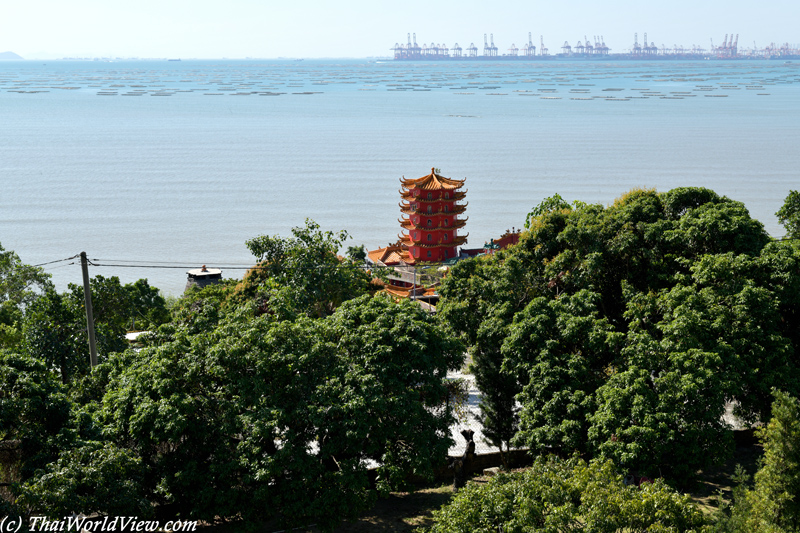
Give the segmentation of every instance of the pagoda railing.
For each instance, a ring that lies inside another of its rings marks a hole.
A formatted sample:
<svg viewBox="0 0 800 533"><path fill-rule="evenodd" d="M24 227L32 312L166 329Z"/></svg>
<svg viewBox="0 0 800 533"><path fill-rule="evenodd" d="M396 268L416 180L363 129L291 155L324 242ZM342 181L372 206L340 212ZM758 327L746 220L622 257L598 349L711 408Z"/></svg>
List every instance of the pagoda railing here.
<svg viewBox="0 0 800 533"><path fill-rule="evenodd" d="M446 211L444 210L433 211L428 212L427 209L422 209L417 206L413 207L409 204L405 205L401 203L399 205L403 214L419 214L427 216L444 215L455 215L462 214L465 210L468 204L448 206L453 208Z"/></svg>
<svg viewBox="0 0 800 533"><path fill-rule="evenodd" d="M461 192L454 194L452 198L448 198L441 196L437 198L427 199L426 197L418 196L414 196L410 194L403 194L401 191L401 197L405 200L409 202L431 203L440 202L449 202L458 201L466 197L466 192Z"/></svg>
<svg viewBox="0 0 800 533"><path fill-rule="evenodd" d="M452 225L444 225L441 221L435 226L428 227L424 225L420 226L416 225L409 219L398 219L398 221L402 227L412 230L426 230L449 229L458 229L464 227L469 217L465 217L464 219L454 219Z"/></svg>

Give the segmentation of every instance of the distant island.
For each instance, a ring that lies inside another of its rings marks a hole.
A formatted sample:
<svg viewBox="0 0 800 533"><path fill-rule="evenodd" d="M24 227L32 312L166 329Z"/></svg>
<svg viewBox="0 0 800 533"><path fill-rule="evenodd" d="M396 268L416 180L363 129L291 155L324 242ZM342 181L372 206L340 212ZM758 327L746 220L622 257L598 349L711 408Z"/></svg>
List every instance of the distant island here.
<svg viewBox="0 0 800 533"><path fill-rule="evenodd" d="M9 51L4 52L0 53L0 60L22 60L23 58L17 54L13 52Z"/></svg>

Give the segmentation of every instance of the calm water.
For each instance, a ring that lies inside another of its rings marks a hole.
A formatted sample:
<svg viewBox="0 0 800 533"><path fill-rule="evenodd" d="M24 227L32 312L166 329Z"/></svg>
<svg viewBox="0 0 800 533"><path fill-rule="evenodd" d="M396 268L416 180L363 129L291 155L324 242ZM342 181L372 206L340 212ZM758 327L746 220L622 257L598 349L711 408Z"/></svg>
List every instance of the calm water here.
<svg viewBox="0 0 800 533"><path fill-rule="evenodd" d="M743 202L775 237L784 234L774 215L790 190L800 188L800 62L694 62L410 63L308 60L304 61L58 62L0 62L0 243L31 265L70 257L84 250L100 264L150 265L174 268L93 267L90 272L129 281L144 277L167 293L182 293L186 266L246 266L253 261L243 242L260 234L287 234L308 216L330 230L347 229L356 243L372 248L393 242L399 232L399 178L425 176L434 165L450 177L467 178L469 247L476 247L513 226L521 226L529 209L557 191L567 199L606 203L633 187L705 186ZM79 266L60 263L46 266L60 289L80 280ZM241 277L242 271L227 267L224 277Z"/></svg>

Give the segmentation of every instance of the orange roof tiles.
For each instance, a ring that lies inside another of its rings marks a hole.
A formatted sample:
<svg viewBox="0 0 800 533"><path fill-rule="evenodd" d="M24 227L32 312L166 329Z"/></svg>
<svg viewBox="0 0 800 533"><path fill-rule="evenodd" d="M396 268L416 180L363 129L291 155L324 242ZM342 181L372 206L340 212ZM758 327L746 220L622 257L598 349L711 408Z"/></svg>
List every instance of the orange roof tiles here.
<svg viewBox="0 0 800 533"><path fill-rule="evenodd" d="M388 286L382 290L397 297L408 298L411 294L413 289L411 287L407 288L402 288L396 287ZM415 296L420 297L420 296L429 297L436 295L436 288L425 288L421 294L417 293L416 292Z"/></svg>
<svg viewBox="0 0 800 533"><path fill-rule="evenodd" d="M437 175L433 167L430 174L416 179L408 179L402 178L401 183L404 188L417 188L423 190L456 190L464 185L465 180L452 179Z"/></svg>
<svg viewBox="0 0 800 533"><path fill-rule="evenodd" d="M404 248L404 243L399 242L396 244L374 250L368 251L367 255L371 262L378 264L394 265L407 262L408 257L408 253Z"/></svg>

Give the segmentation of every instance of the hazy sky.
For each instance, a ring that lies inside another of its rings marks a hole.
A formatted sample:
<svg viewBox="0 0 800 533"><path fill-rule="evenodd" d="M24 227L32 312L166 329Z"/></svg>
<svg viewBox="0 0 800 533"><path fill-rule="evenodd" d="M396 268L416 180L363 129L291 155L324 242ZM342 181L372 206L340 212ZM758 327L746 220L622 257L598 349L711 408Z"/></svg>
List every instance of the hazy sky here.
<svg viewBox="0 0 800 533"><path fill-rule="evenodd" d="M552 53L557 52L566 39L573 46L585 36L602 35L613 52L624 52L632 45L635 31L642 43L644 31L655 45L709 46L710 38L720 45L726 33L739 33L739 48L786 42L800 43L800 2L796 0L699 0L642 1L609 0L495 1L459 0L314 0L278 2L271 0L20 0L5 2L0 14L0 51L13 51L28 59L73 56L172 57L191 58L359 57L389 55L394 42L405 42L408 33L416 33L418 44L444 43L451 47L456 41L465 49L472 41L481 50L485 33L491 33L502 54L513 43L522 48L530 31L538 49L540 34Z"/></svg>

